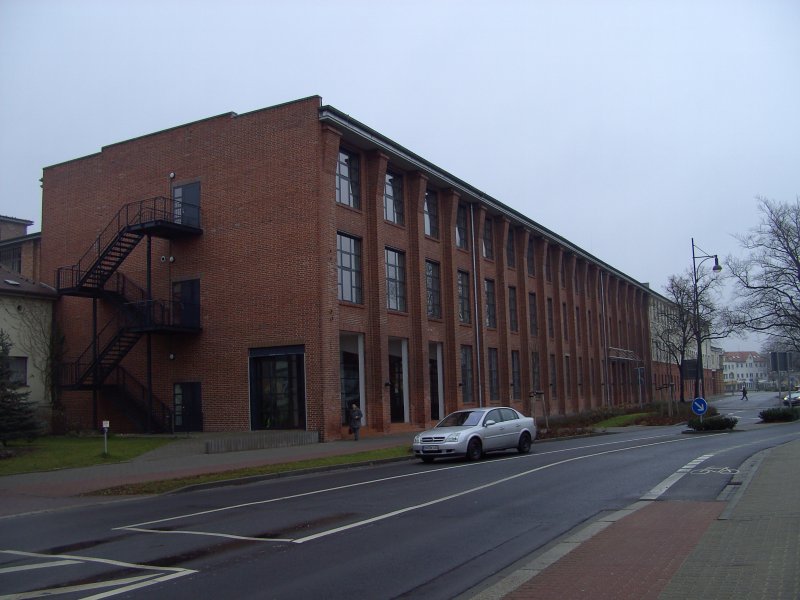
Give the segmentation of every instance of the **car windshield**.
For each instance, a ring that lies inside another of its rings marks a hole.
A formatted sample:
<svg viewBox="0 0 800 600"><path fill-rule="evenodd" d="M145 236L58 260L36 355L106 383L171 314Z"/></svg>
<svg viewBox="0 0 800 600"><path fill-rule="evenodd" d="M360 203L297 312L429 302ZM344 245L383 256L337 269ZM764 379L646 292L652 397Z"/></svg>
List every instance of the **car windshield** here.
<svg viewBox="0 0 800 600"><path fill-rule="evenodd" d="M481 411L460 411L451 414L444 418L436 427L444 427L471 426L478 425L484 413Z"/></svg>

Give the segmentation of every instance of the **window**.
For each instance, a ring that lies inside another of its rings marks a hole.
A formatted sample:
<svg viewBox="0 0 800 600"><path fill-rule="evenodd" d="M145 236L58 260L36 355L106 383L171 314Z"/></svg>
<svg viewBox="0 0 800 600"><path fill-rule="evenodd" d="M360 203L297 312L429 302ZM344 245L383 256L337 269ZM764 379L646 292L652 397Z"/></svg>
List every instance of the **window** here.
<svg viewBox="0 0 800 600"><path fill-rule="evenodd" d="M337 259L338 281L338 300L359 304L363 304L362 289L361 240L337 232Z"/></svg>
<svg viewBox="0 0 800 600"><path fill-rule="evenodd" d="M575 333L577 342L580 343L581 341L581 321L580 308L576 306L575 311Z"/></svg>
<svg viewBox="0 0 800 600"><path fill-rule="evenodd" d="M577 377L577 382L579 389L579 395L581 395L581 391L583 384L583 362L582 357L578 357L577 361L577 370L578 368Z"/></svg>
<svg viewBox="0 0 800 600"><path fill-rule="evenodd" d="M436 261L425 260L426 276L427 310L427 314L429 318L441 318L441 294L440 265Z"/></svg>
<svg viewBox="0 0 800 600"><path fill-rule="evenodd" d="M532 352L531 357L531 373L532 379L533 391L541 391L541 374L540 357L538 352Z"/></svg>
<svg viewBox="0 0 800 600"><path fill-rule="evenodd" d="M494 259L493 246L493 223L492 218L486 217L484 224L482 244L482 253L484 258L489 259Z"/></svg>
<svg viewBox="0 0 800 600"><path fill-rule="evenodd" d="M564 356L564 383L565 393L566 397L571 397L571 388L570 365L570 356Z"/></svg>
<svg viewBox="0 0 800 600"><path fill-rule="evenodd" d="M560 284L562 288L566 288L566 257L562 255L560 267Z"/></svg>
<svg viewBox="0 0 800 600"><path fill-rule="evenodd" d="M509 327L512 332L517 332L519 328L518 323L517 300L515 287L509 287L508 290L509 316Z"/></svg>
<svg viewBox="0 0 800 600"><path fill-rule="evenodd" d="M496 328L497 324L496 319L495 281L487 279L484 283L485 293L486 314L485 317L485 326L489 328Z"/></svg>
<svg viewBox="0 0 800 600"><path fill-rule="evenodd" d="M568 331L568 322L567 318L568 316L566 303L562 303L562 322L563 336L564 340L569 340Z"/></svg>
<svg viewBox="0 0 800 600"><path fill-rule="evenodd" d="M489 389L490 401L500 401L499 373L498 362L498 352L497 348L488 348Z"/></svg>
<svg viewBox="0 0 800 600"><path fill-rule="evenodd" d="M459 321L461 323L467 324L471 323L470 304L469 275L467 272L458 270L457 275L457 289L458 299Z"/></svg>
<svg viewBox="0 0 800 600"><path fill-rule="evenodd" d="M336 178L336 201L341 204L358 209L360 208L360 183L359 156L346 150L340 149L337 165Z"/></svg>
<svg viewBox="0 0 800 600"><path fill-rule="evenodd" d="M549 354L549 374L551 393L552 397L555 397L557 392L556 377L557 373L556 364L556 358L554 354Z"/></svg>
<svg viewBox="0 0 800 600"><path fill-rule="evenodd" d="M515 268L516 264L515 241L514 234L514 230L509 227L508 231L506 249L506 259L508 267Z"/></svg>
<svg viewBox="0 0 800 600"><path fill-rule="evenodd" d="M455 234L455 244L458 249L468 249L467 230L467 210L465 204L459 203L457 210Z"/></svg>
<svg viewBox="0 0 800 600"><path fill-rule="evenodd" d="M534 238L531 236L529 236L527 248L527 274L532 277L536 275L535 266L535 253Z"/></svg>
<svg viewBox="0 0 800 600"><path fill-rule="evenodd" d="M511 350L511 370L512 379L511 383L512 391L512 398L517 400L521 398L521 389L520 366L520 358L518 350Z"/></svg>
<svg viewBox="0 0 800 600"><path fill-rule="evenodd" d="M554 336L554 323L553 306L553 302L552 298L547 298L547 323L548 337L552 339Z"/></svg>
<svg viewBox="0 0 800 600"><path fill-rule="evenodd" d="M403 195L402 176L387 171L385 177L384 200L384 220L400 225L404 225L404 208Z"/></svg>
<svg viewBox="0 0 800 600"><path fill-rule="evenodd" d="M21 273L21 246L14 246L16 247L11 247L0 249L0 264L10 270L17 273Z"/></svg>
<svg viewBox="0 0 800 600"><path fill-rule="evenodd" d="M27 365L28 357L8 357L8 367L10 371L10 380L11 382L20 386L28 386L28 380Z"/></svg>
<svg viewBox="0 0 800 600"><path fill-rule="evenodd" d="M427 236L438 239L439 237L439 213L438 196L436 192L431 190L426 190L424 202L424 232Z"/></svg>
<svg viewBox="0 0 800 600"><path fill-rule="evenodd" d="M538 322L536 300L536 293L528 293L529 304L528 308L529 324L529 332L531 336L538 336Z"/></svg>
<svg viewBox="0 0 800 600"><path fill-rule="evenodd" d="M469 404L474 402L473 389L473 384L472 347L468 345L462 345L460 349L461 361L461 381L463 404Z"/></svg>
<svg viewBox="0 0 800 600"><path fill-rule="evenodd" d="M387 309L406 312L406 288L405 265L405 253L388 248L385 248Z"/></svg>
<svg viewBox="0 0 800 600"><path fill-rule="evenodd" d="M548 247L546 251L545 262L545 273L546 281L552 282L552 261L551 257L552 253Z"/></svg>
<svg viewBox="0 0 800 600"><path fill-rule="evenodd" d="M200 223L200 181L179 186L173 187L173 214L175 223L195 227L199 227Z"/></svg>
<svg viewBox="0 0 800 600"><path fill-rule="evenodd" d="M587 315L587 325L588 339L590 344L594 343L593 342L593 332L592 319L591 310L588 310Z"/></svg>

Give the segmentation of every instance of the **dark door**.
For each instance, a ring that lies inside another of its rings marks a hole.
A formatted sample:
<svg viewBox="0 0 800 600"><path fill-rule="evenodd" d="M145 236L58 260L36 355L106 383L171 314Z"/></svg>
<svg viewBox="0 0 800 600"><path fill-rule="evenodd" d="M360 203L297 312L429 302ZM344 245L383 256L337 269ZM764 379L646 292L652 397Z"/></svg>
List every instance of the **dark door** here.
<svg viewBox="0 0 800 600"><path fill-rule="evenodd" d="M200 283L198 279L182 281L173 283L172 296L172 325L186 327L200 327L200 295L199 291Z"/></svg>
<svg viewBox="0 0 800 600"><path fill-rule="evenodd" d="M251 356L251 426L252 430L273 429L305 429L306 423L305 415L304 364L304 353L295 354L277 354L265 356Z"/></svg>
<svg viewBox="0 0 800 600"><path fill-rule="evenodd" d="M397 356L389 355L390 386L390 404L391 422L405 422L403 378L403 361L401 356Z"/></svg>
<svg viewBox="0 0 800 600"><path fill-rule="evenodd" d="M203 431L203 420L201 398L201 390L199 382L174 383L173 409L174 411L174 425L176 431Z"/></svg>
<svg viewBox="0 0 800 600"><path fill-rule="evenodd" d="M200 213L199 209L200 201L200 182L193 183L177 186L173 190L173 213L175 223L195 227L200 227Z"/></svg>
<svg viewBox="0 0 800 600"><path fill-rule="evenodd" d="M430 412L432 421L441 419L439 411L439 379L438 362L436 358L430 358L429 361L430 397Z"/></svg>

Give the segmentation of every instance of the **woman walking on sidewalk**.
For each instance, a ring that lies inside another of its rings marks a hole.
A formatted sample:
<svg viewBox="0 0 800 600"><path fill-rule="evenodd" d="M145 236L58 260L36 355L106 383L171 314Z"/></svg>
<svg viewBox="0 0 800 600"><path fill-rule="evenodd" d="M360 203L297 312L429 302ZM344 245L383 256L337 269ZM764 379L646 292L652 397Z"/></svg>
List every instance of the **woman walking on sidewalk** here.
<svg viewBox="0 0 800 600"><path fill-rule="evenodd" d="M746 386L743 385L742 390L742 396L740 400L742 400L747 401L748 399Z"/></svg>

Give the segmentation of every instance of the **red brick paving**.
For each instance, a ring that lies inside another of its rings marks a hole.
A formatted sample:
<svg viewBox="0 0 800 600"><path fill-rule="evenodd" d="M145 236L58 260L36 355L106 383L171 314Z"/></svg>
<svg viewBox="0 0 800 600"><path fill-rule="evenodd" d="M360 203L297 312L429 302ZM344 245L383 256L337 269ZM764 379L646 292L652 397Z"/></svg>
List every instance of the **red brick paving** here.
<svg viewBox="0 0 800 600"><path fill-rule="evenodd" d="M508 595L505 600L521 600L531 598L542 600L554 599L631 600L656 599L695 547L712 522L717 519L727 504L721 502L654 502L648 506L626 517L599 533Z"/></svg>

